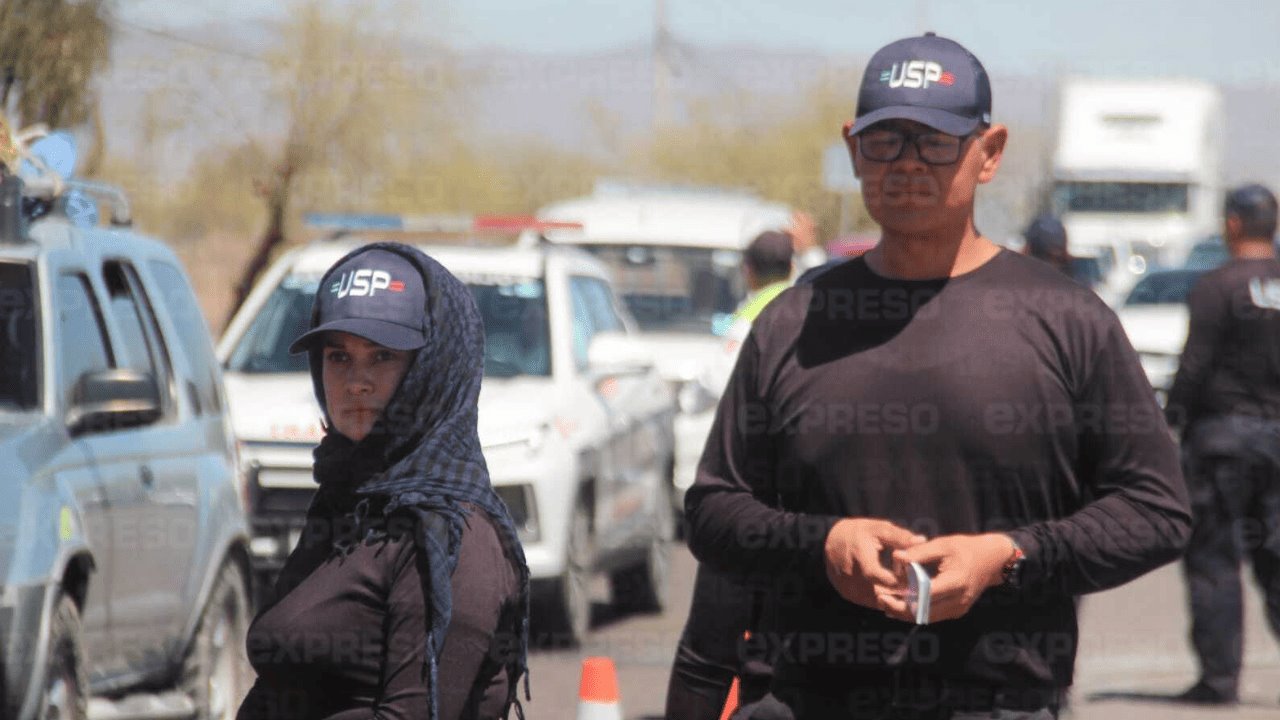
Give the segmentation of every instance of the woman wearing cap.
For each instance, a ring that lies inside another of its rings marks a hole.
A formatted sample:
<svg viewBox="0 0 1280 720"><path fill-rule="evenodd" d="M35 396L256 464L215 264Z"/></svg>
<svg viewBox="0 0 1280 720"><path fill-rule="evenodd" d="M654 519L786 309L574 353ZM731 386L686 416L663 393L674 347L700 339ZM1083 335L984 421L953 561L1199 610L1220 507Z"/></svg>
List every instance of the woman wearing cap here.
<svg viewBox="0 0 1280 720"><path fill-rule="evenodd" d="M315 393L324 414L326 434L315 452L314 476L319 486L300 539L278 577L275 600L259 613L247 635L250 659L259 677L237 715L243 720L262 718L424 718L444 720L505 717L516 700L517 681L526 672L528 572L511 518L491 486L477 436L477 401L482 375L483 336L480 318L467 288L431 258L406 245L383 243L360 247L336 263L321 280L309 330L294 343L293 352L308 352Z"/></svg>

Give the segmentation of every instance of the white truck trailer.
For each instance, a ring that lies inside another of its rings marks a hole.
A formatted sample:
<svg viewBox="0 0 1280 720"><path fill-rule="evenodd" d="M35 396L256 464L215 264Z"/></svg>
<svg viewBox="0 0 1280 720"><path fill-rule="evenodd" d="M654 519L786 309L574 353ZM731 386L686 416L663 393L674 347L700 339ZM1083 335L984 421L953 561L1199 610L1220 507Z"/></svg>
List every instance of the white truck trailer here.
<svg viewBox="0 0 1280 720"><path fill-rule="evenodd" d="M1097 258L1104 280L1099 293L1116 303L1149 267L1181 265L1194 242L1218 231L1223 188L1224 115L1221 94L1214 85L1194 80L1072 78L1061 85L1057 140L1053 158L1053 208L1065 224L1072 253Z"/></svg>

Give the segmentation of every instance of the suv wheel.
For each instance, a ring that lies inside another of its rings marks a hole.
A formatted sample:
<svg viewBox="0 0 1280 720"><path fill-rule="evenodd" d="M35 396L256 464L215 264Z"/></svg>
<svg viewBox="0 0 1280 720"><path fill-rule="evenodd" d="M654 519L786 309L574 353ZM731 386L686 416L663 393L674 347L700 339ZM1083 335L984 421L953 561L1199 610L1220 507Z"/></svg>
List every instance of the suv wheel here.
<svg viewBox="0 0 1280 720"><path fill-rule="evenodd" d="M652 530L649 537L644 540L648 545L643 559L640 563L613 573L610 578L612 604L617 609L623 611L653 613L661 612L667 604L670 555L670 545L676 527L672 514L668 510L668 494L662 490L654 513Z"/></svg>
<svg viewBox="0 0 1280 720"><path fill-rule="evenodd" d="M54 608L49 639L49 653L42 712L38 715L44 720L85 720L87 716L87 692L88 686L81 635L81 623L78 610L71 598L65 595L60 595Z"/></svg>
<svg viewBox="0 0 1280 720"><path fill-rule="evenodd" d="M537 600L536 614L542 625L540 635L554 647L577 646L585 637L589 628L591 604L590 593L591 569L593 561L590 522L587 508L580 503L573 512L567 546L565 569L559 577L555 578Z"/></svg>
<svg viewBox="0 0 1280 720"><path fill-rule="evenodd" d="M195 637L184 661L183 688L196 704L198 720L221 720L234 718L250 686L252 675L245 653L246 634L249 622L249 602L243 571L234 561L228 561L223 567L199 621Z"/></svg>

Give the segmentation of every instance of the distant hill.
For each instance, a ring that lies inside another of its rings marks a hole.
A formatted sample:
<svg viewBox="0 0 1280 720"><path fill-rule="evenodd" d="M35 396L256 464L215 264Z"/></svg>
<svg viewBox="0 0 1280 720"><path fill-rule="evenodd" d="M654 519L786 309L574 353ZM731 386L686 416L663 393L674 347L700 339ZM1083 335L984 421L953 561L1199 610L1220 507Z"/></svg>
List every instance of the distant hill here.
<svg viewBox="0 0 1280 720"><path fill-rule="evenodd" d="M102 82L104 118L112 152L149 152L171 171L180 173L197 152L217 143L232 125L251 124L271 128L276 120L260 103L265 80L263 65L252 58L267 48L271 36L265 27L211 25L182 31L184 43L124 26L113 53L113 66ZM634 47L583 55L518 53L499 50L465 52L456 58L458 66L470 80L467 125L480 137L537 137L563 147L588 152L605 152L606 135L600 131L602 122L624 137L645 133L654 119L653 62L648 48ZM671 53L670 114L678 119L686 103L720 97L727 91L758 99L761 114L805 101L806 93L820 81L847 82L850 116L864 59L735 47L697 48L682 46ZM1012 127L1005 168L979 214L989 235L1016 231L1034 209L1033 189L1042 186L1053 135L1056 78L995 76L993 80L996 118ZM1268 119L1280 116L1280 87L1224 87L1227 113L1227 181L1260 180L1280 187L1280 145L1274 142ZM171 100L157 94L155 102L187 103L192 108L168 143L145 150L140 146L147 117L145 99L165 87ZM232 80L223 94L212 94L210 75ZM410 50L410 57L425 57L427 52Z"/></svg>

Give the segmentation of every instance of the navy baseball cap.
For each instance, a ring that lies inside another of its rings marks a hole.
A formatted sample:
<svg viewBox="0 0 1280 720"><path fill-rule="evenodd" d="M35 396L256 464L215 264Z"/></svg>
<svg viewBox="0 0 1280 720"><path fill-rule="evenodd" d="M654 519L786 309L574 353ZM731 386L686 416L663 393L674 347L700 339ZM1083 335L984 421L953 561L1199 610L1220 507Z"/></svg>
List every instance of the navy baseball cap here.
<svg viewBox="0 0 1280 720"><path fill-rule="evenodd" d="M847 133L852 136L881 121L897 119L916 121L952 136L966 136L980 125L991 123L992 96L988 75L977 58L958 43L930 32L922 36L902 39L889 44L875 53L866 67L859 93L855 121Z"/></svg>
<svg viewBox="0 0 1280 720"><path fill-rule="evenodd" d="M399 350L416 350L426 345L427 299L422 275L411 261L397 253L382 249L370 249L350 256L326 272L317 291L313 313L313 327L293 342L290 353L299 353L309 350L328 332L339 331L358 336L388 348Z"/></svg>

